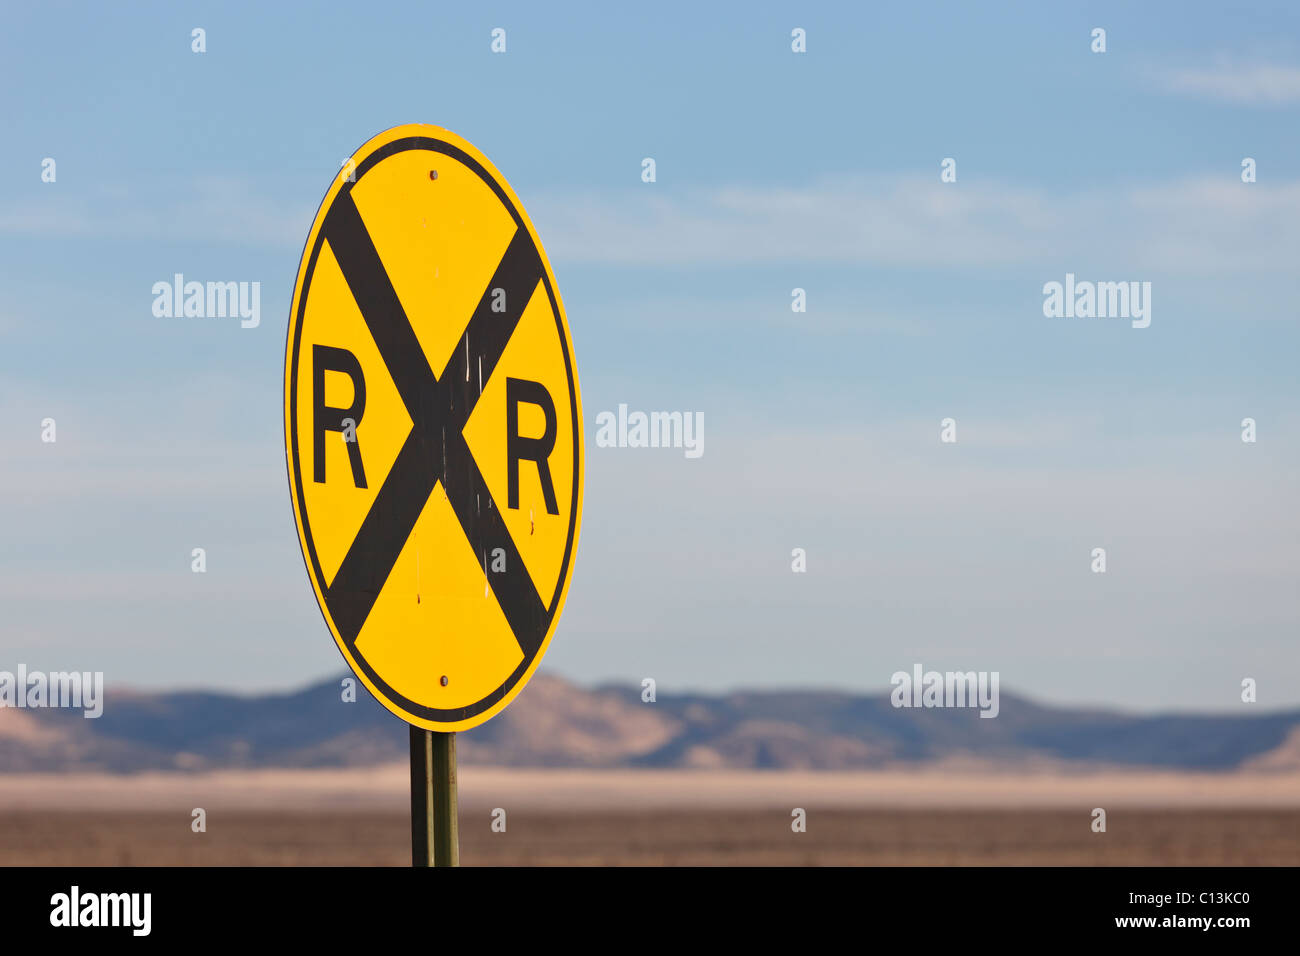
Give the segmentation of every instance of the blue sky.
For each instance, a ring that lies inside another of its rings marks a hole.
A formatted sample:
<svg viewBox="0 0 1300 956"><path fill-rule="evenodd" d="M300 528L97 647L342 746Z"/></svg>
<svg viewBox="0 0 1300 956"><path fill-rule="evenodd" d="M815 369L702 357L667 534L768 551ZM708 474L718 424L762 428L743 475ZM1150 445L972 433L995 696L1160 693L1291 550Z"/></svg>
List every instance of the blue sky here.
<svg viewBox="0 0 1300 956"><path fill-rule="evenodd" d="M1297 330L1300 272L1300 15L1289 4L906 5L659 5L221 4L46 5L9 11L0 50L5 147L0 154L0 432L3 436L0 665L104 670L110 683L255 689L295 686L342 669L300 563L284 475L280 399L285 320L303 239L338 164L372 134L403 122L436 122L474 141L512 182L547 246L572 326L587 422L587 501L574 585L544 670L585 681L657 679L661 691L793 684L879 690L899 668L1000 670L1004 688L1048 700L1152 709L1233 710L1242 677L1257 677L1264 706L1300 705ZM262 324L154 318L151 285L179 272L192 279L261 281ZM594 447L595 415L618 406L704 412L706 454ZM1152 324L1043 317L1041 287L1065 276L1153 283ZM190 574L190 548L207 549L208 574ZM942 418L958 420L958 444L938 443ZM1090 551L1108 548L1108 574L1090 573ZM790 573L791 548L808 550L808 574ZM1240 420L1258 421L1259 442L1240 442ZM1257 160L1258 183L1240 182L1242 157ZM943 158L957 159L957 183L939 183ZM792 288L807 289L808 312L790 312ZM792 28L807 30L807 54L790 52ZM44 417L57 419L58 442L39 442ZM1092 28L1107 29L1107 53L1090 52ZM507 53L490 53L492 28L506 29ZM206 29L207 53L190 52L192 28ZM41 182L42 158L57 160L57 182ZM657 160L656 183L639 178L645 156Z"/></svg>

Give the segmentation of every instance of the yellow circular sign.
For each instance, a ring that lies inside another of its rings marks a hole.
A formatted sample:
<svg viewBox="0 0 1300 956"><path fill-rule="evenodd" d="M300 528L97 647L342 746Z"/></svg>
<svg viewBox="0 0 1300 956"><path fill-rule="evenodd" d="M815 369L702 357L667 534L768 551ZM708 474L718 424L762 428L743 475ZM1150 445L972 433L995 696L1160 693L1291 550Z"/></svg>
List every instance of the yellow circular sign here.
<svg viewBox="0 0 1300 956"><path fill-rule="evenodd" d="M540 240L508 182L472 144L436 126L406 125L380 134L362 146L335 177L311 226L297 276L287 335L284 396L286 452L293 508L305 563L321 609L340 650L356 675L386 707L413 725L440 731L464 730L487 720L514 699L540 663L564 605L578 538L583 495L580 394L570 335L556 282Z"/></svg>

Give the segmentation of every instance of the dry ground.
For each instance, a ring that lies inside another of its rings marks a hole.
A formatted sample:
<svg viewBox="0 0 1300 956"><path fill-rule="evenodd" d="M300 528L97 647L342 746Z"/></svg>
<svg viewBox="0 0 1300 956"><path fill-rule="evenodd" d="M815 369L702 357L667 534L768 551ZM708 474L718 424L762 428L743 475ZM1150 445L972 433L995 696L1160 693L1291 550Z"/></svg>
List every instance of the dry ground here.
<svg viewBox="0 0 1300 956"><path fill-rule="evenodd" d="M661 865L905 865L909 864L1076 865L1300 865L1300 776L1276 774L1190 775L1151 773L969 773L920 771L844 774L647 771L536 771L470 767L462 770L461 846L463 863L495 865L606 864ZM406 865L410 859L405 766L359 770L230 772L206 775L38 775L0 777L0 865ZM1091 832L1091 810L1099 805L1108 811L1107 833ZM791 808L807 809L807 833L791 832ZM207 810L207 833L190 831L192 808ZM493 833L490 824L494 807L506 808L506 833Z"/></svg>
<svg viewBox="0 0 1300 956"><path fill-rule="evenodd" d="M780 810L682 810L570 813L519 811L507 817L507 833L491 833L485 811L461 817L462 860L465 864L508 865L628 864L635 865L1295 865L1300 864L1300 812L1228 809L1188 811L1135 810L1112 813L1106 834L1091 833L1086 815L1062 811L829 810L810 814L807 833L791 833L788 815ZM409 861L409 822L403 813L351 810L292 814L242 810L209 818L206 834L191 833L187 816L156 812L113 811L89 813L14 811L0 813L0 865L406 865Z"/></svg>

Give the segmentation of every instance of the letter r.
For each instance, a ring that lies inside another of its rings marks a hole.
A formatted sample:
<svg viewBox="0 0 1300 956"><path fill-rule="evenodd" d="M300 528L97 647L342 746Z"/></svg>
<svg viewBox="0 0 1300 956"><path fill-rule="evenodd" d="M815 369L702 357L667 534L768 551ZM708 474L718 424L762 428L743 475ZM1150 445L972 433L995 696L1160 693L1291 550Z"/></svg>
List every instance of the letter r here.
<svg viewBox="0 0 1300 956"><path fill-rule="evenodd" d="M314 463L314 482L323 484L326 479L325 435L327 431L344 432L343 420L350 417L354 423L353 436L361 424L366 398L364 378L358 359L352 353L344 349L317 344L313 346ZM354 394L349 408L333 408L325 404L325 371L331 371L347 375L352 383ZM357 488L367 487L358 439L346 442L354 483Z"/></svg>
<svg viewBox="0 0 1300 956"><path fill-rule="evenodd" d="M559 514L548 461L556 440L557 430L556 410L549 394L541 383L507 377L506 384L507 427L508 508L519 508L519 463L522 458L536 462L547 512L554 515ZM541 407L545 417L545 430L541 438L523 438L518 433L518 407L521 401Z"/></svg>

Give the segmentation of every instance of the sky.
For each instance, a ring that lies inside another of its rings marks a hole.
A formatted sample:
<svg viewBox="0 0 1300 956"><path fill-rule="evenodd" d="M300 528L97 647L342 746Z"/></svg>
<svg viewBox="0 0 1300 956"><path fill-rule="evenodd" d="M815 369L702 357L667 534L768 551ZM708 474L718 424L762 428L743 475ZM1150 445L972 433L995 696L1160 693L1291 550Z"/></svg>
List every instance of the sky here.
<svg viewBox="0 0 1300 956"><path fill-rule="evenodd" d="M897 670L998 670L1003 689L1048 702L1152 711L1237 711L1244 677L1258 680L1259 707L1300 706L1300 418L1300 333L1300 12L1290 3L1241 4L370 4L38 4L9 10L0 44L0 439L0 668L103 670L109 684L261 691L295 687L343 671L300 558L286 479L282 424L284 336L296 270L316 208L343 160L375 133L406 122L437 123L474 142L513 185L544 242L566 306L581 384L587 452L584 524L567 605L541 671L586 683L656 679L659 694L792 685L879 692ZM178 272L193 280L261 282L261 323L155 317L151 287ZM703 413L705 451L596 447L596 415L619 407ZM1044 316L1044 285L1078 280L1151 282L1151 322ZM207 573L191 573L192 548L206 549ZM945 418L956 420L956 443L939 441ZM792 571L792 549L805 549L807 572ZM1107 549L1106 573L1092 571L1096 547ZM792 52L793 29L806 31L806 53ZM956 182L940 181L944 159L955 159ZM505 30L506 52L491 51L493 29Z"/></svg>

